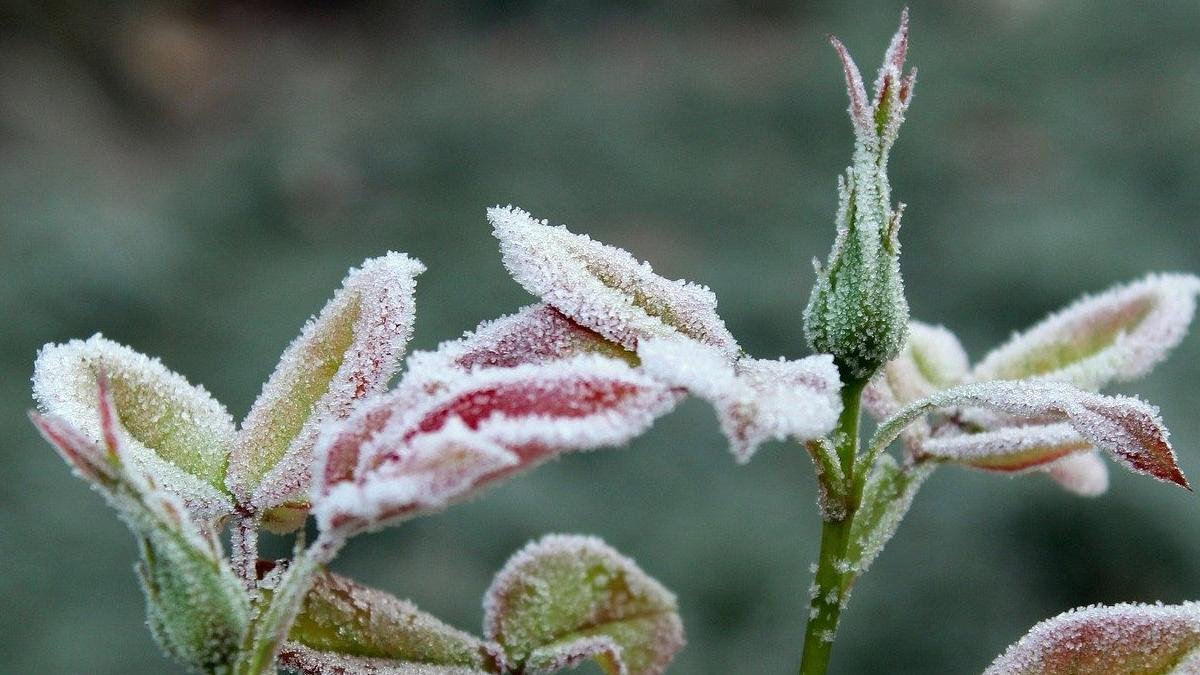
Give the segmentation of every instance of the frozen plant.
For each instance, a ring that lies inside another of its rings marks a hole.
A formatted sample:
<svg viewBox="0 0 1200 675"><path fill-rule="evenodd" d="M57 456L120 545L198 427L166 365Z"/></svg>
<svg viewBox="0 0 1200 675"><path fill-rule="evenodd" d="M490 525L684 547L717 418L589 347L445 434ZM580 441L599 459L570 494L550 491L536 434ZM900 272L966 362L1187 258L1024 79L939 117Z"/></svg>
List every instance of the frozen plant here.
<svg viewBox="0 0 1200 675"><path fill-rule="evenodd" d="M424 266L403 254L390 253L350 272L341 289L291 344L240 427L211 395L153 359L99 336L43 347L35 363L33 422L81 478L98 490L131 528L142 555L137 570L146 597L148 624L163 650L191 671L248 675L284 669L307 674L420 674L551 673L592 658L608 673L633 675L661 673L684 642L674 596L625 557L595 538L551 535L522 549L499 573L484 599L486 619L482 638L451 627L402 600L330 573L325 568L352 536L445 508L489 485L565 452L624 443L673 407L682 394L630 366L631 356L546 305L530 307L430 353L416 353L396 387L388 391L412 329L415 279ZM320 534L307 547L298 535L294 558L274 562L257 558L259 528L285 534L299 529L311 512ZM226 558L218 535L231 525L233 556Z"/></svg>
<svg viewBox="0 0 1200 675"><path fill-rule="evenodd" d="M44 347L35 364L33 421L80 477L95 487L127 522L139 545L149 625L164 650L190 670L251 675L283 668L313 674L547 674L593 659L607 674L652 674L664 671L684 640L674 596L629 560L594 538L558 535L530 544L509 561L485 594L482 637L454 629L404 601L329 572L326 567L353 536L443 509L500 480L568 451L620 444L639 434L688 394L711 402L737 462L748 462L765 441L794 441L810 454L818 480L822 538L809 592L800 673L825 673L850 591L891 538L923 482L943 463L1004 474L1044 473L1071 492L1098 496L1109 484L1102 452L1128 470L1188 488L1156 408L1136 398L1101 394L1102 387L1145 375L1183 339L1194 312L1200 277L1161 273L1082 299L1014 337L973 366L952 331L910 320L901 277L899 233L903 206L892 201L886 163L914 94L915 71L905 72L909 26L905 11L870 93L843 44L832 40L845 72L855 144L851 165L839 181L835 239L804 312L804 332L815 354L799 360L759 359L746 354L718 315L715 295L705 286L661 277L630 254L507 206L487 210L508 272L541 301L410 358L397 384L389 389L412 329L414 283L422 264L396 252L362 264L287 350L241 426L207 393L148 357L99 337ZM1200 672L1200 612L1189 603L1178 607L1128 605L1080 609L1039 625L993 664L988 674ZM298 531L311 514L319 534L287 560L259 560L258 531ZM871 439L860 438L863 409L879 422ZM226 558L218 536L230 527L233 553Z"/></svg>

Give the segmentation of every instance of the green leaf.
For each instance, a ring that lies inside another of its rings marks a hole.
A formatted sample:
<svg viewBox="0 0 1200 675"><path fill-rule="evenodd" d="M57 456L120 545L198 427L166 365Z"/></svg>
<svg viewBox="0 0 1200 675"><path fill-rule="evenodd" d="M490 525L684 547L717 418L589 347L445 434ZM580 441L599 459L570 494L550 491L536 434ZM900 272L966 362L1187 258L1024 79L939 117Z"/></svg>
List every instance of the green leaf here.
<svg viewBox="0 0 1200 675"><path fill-rule="evenodd" d="M156 360L97 335L85 340L44 346L37 358L33 380L34 395L43 413L68 423L91 442L99 443L104 435L97 392L97 378L106 376L118 423L113 431L122 445L123 459L166 490L184 499L190 511L202 518L216 518L233 510L224 488L225 467L235 434L233 422L226 410L201 387L194 386Z"/></svg>
<svg viewBox="0 0 1200 675"><path fill-rule="evenodd" d="M322 422L346 417L355 402L384 390L397 369L413 327L415 278L425 269L421 263L398 252L365 261L360 269L352 269L337 292L316 318L310 320L286 350L243 423L230 460L228 486L242 505L257 513L286 503L303 501L310 472L312 446ZM277 525L289 519L280 515Z"/></svg>
<svg viewBox="0 0 1200 675"><path fill-rule="evenodd" d="M857 576L866 571L893 535L907 512L916 493L934 468L931 464L900 467L891 456L884 454L876 463L864 487L861 504L852 523L846 558L848 563L855 566Z"/></svg>
<svg viewBox="0 0 1200 675"><path fill-rule="evenodd" d="M685 641L674 595L639 569L635 563L595 538L553 534L531 544L512 557L497 576L485 597L485 634L500 644L507 656L509 668L531 672L551 672L592 657L608 674L640 675L662 673Z"/></svg>
<svg viewBox="0 0 1200 675"><path fill-rule="evenodd" d="M367 587L341 576L325 573L319 575L305 598L302 610L292 627L284 651L298 655L291 660L299 662L299 654L310 662L324 654L327 661L335 661L337 657L361 657L396 668L419 664L469 669L473 672L483 671L489 662L488 646L479 638L454 628L423 612L410 602L399 599L383 591Z"/></svg>

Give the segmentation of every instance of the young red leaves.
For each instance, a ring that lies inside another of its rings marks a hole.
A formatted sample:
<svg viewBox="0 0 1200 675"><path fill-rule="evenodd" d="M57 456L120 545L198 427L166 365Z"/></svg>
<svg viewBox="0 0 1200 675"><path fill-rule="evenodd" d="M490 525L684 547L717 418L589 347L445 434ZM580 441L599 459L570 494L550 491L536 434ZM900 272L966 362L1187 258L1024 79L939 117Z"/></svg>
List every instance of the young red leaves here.
<svg viewBox="0 0 1200 675"><path fill-rule="evenodd" d="M41 431L84 478L102 478L109 469L89 450L100 444L123 447L123 459L138 476L144 474L164 490L181 497L195 517L212 520L231 512L232 505L224 490L225 461L234 442L234 425L227 411L201 387L192 385L158 361L97 335L87 339L47 345L38 353L33 376L33 394L43 415L33 418ZM106 424L96 381L105 376L114 405Z"/></svg>
<svg viewBox="0 0 1200 675"><path fill-rule="evenodd" d="M737 343L716 312L716 298L708 288L681 280L672 281L655 274L648 263L638 261L626 251L571 232L563 226L554 227L520 209L511 206L489 208L488 218L500 243L504 264L517 282L574 321L631 350L636 349L639 341L647 338L680 336L714 346L732 358L738 351Z"/></svg>
<svg viewBox="0 0 1200 675"><path fill-rule="evenodd" d="M763 440L792 438L801 442L822 438L834 428L842 407L838 371L829 355L812 356L798 361L743 359L732 361L716 349L696 342L676 339L656 339L643 342L638 351L643 370L653 377L670 385L684 388L714 406L737 462L747 463Z"/></svg>
<svg viewBox="0 0 1200 675"><path fill-rule="evenodd" d="M1084 389L1097 389L1111 382L1124 382L1146 374L1166 356L1183 338L1194 314L1196 297L1200 290L1200 277L1178 274L1155 274L1126 285L1120 285L1096 296L1086 296L1021 333L985 356L971 374L976 381L992 379L1017 379L1035 377L1068 381Z"/></svg>
<svg viewBox="0 0 1200 675"><path fill-rule="evenodd" d="M1010 432L995 432L964 437L975 441L943 443L928 440L921 445L921 452L937 459L997 470L1017 471L1049 463L1090 444L1108 452L1116 460L1132 471L1186 487L1190 486L1178 467L1166 430L1153 407L1134 398L1106 396L1083 391L1063 382L1027 380L976 383L942 391L907 406L880 427L872 444L873 448L891 441L908 423L933 410L955 406L978 407L1022 420L1030 420L1044 424L1064 422L1083 439L1080 447L1063 449L1062 444L1071 438L1070 430L1061 425L1039 427L1047 438L1031 437L1029 427L1020 427L1009 437L997 437Z"/></svg>
<svg viewBox="0 0 1200 675"><path fill-rule="evenodd" d="M1036 625L1018 642L1014 644L985 671L985 675L1121 675L1133 673L1144 675L1183 675L1200 672L1200 603L1188 602L1181 605L1120 604L1113 606L1094 606L1072 610Z"/></svg>
<svg viewBox="0 0 1200 675"><path fill-rule="evenodd" d="M593 658L608 675L652 675L663 672L685 641L674 595L638 568L636 564L599 540L591 537L552 535L530 544L511 558L496 577L485 596L484 635L502 645L509 669L525 673L551 673Z"/></svg>
<svg viewBox="0 0 1200 675"><path fill-rule="evenodd" d="M395 391L361 406L345 423L335 426L320 438L314 490L314 512L322 529L355 532L445 506L504 476L532 467L564 451L588 449L623 443L644 431L659 416L671 410L680 394L621 362L589 353L560 361L503 368L483 368L465 372L440 370L433 377L418 368L411 371Z"/></svg>
<svg viewBox="0 0 1200 675"><path fill-rule="evenodd" d="M316 577L279 656L280 666L303 675L398 673L481 674L492 670L493 653L499 648L448 625L406 601L332 573L322 573Z"/></svg>
<svg viewBox="0 0 1200 675"><path fill-rule="evenodd" d="M230 462L228 484L243 508L255 513L285 504L289 500L305 501L311 468L312 448L322 424L347 417L355 402L383 391L397 370L413 328L415 278L426 268L419 262L403 254L393 252L364 262L360 269L352 269L337 292L315 319L311 319L283 354L280 361L242 425Z"/></svg>

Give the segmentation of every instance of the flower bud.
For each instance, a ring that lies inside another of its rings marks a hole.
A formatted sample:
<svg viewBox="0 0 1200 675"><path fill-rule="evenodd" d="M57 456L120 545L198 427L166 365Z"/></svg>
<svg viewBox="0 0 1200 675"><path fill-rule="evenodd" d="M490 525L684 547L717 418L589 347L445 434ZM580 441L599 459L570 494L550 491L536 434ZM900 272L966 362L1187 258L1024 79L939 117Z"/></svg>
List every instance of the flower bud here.
<svg viewBox="0 0 1200 675"><path fill-rule="evenodd" d="M915 71L903 77L902 70L907 47L907 15L905 11L879 73L873 98L868 99L860 72L839 40L831 38L844 66L850 100L849 110L856 138L853 164L839 181L839 203L836 239L826 266L817 266L817 280L804 315L806 337L814 351L832 354L845 381L866 379L898 354L907 337L908 313L900 272L898 234L903 204L893 209L886 169L888 155L912 95Z"/></svg>

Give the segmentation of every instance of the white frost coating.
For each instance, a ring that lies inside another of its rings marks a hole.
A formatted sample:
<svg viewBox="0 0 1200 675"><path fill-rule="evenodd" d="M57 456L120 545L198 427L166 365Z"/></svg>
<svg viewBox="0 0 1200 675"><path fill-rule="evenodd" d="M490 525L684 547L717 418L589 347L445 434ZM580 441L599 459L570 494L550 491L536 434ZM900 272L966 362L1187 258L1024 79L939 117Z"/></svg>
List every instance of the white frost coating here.
<svg viewBox="0 0 1200 675"><path fill-rule="evenodd" d="M166 368L161 362L97 335L85 340L44 346L38 354L32 379L34 396L40 411L68 422L83 436L98 444L103 438L96 379L103 374L110 380L119 420L115 431L125 452L124 457L136 473L149 475L160 488L179 496L198 519L216 518L231 512L232 504L221 488L226 458L233 443L234 424L226 409L201 387L189 384L184 377Z"/></svg>
<svg viewBox="0 0 1200 675"><path fill-rule="evenodd" d="M1095 296L1086 296L1043 320L985 356L972 373L975 380L1012 379L1034 376L1068 381L1084 389L1097 389L1112 381L1126 381L1145 374L1161 361L1183 338L1194 314L1196 297L1200 290L1200 278L1182 274L1152 274L1141 280L1116 287Z"/></svg>
<svg viewBox="0 0 1200 675"><path fill-rule="evenodd" d="M1179 469L1174 452L1168 440L1169 433L1162 423L1155 408L1135 398L1120 396L1105 396L1083 391L1065 382L1040 380L996 381L971 384L939 392L924 400L911 404L880 426L876 439L892 438L908 423L933 410L955 406L975 406L993 409L1006 414L1031 420L1068 422L1088 442L1108 452L1119 462L1134 472L1146 474L1166 482L1172 482L1187 488L1188 482Z"/></svg>
<svg viewBox="0 0 1200 675"><path fill-rule="evenodd" d="M336 518L348 518L380 526L390 517L439 510L471 489L483 477L517 466L520 461L518 456L486 438L469 430L459 418L452 418L437 433L417 435L404 446L404 451L388 456L387 441L374 440L363 456L380 462L377 466L360 467L361 481L335 483L316 503L314 513L322 530L333 530Z"/></svg>
<svg viewBox="0 0 1200 675"><path fill-rule="evenodd" d="M287 671L301 675L487 675L486 671L460 666L446 666L418 663L402 663L391 659L355 656L317 650L295 642L288 642L283 645L278 658L279 666Z"/></svg>
<svg viewBox="0 0 1200 675"><path fill-rule="evenodd" d="M624 443L649 427L655 418L670 411L681 395L619 361L587 353L561 361L504 368L478 368L470 371L442 369L438 389L428 390L402 381L396 390L359 406L349 420L330 426L317 442L313 509L323 530L356 520L354 527L374 527L458 500L490 482L538 464L562 452ZM424 383L429 376L418 372L411 376Z"/></svg>
<svg viewBox="0 0 1200 675"><path fill-rule="evenodd" d="M1056 675L1062 673L1076 673L1090 675L1123 675L1129 673L1174 673L1178 675L1194 675L1196 660L1188 656L1200 646L1200 603L1187 602L1180 605L1119 604L1112 606L1091 606L1072 610L1038 624L990 665L983 675Z"/></svg>
<svg viewBox="0 0 1200 675"><path fill-rule="evenodd" d="M1099 496L1107 491L1109 484L1109 474L1107 466L1094 449L1089 452L1073 453L1042 468L1049 476L1065 489L1078 495L1088 497Z"/></svg>
<svg viewBox="0 0 1200 675"><path fill-rule="evenodd" d="M516 552L497 574L484 597L484 635L501 644L516 661L537 656L544 646L566 658L570 653L591 656L602 653L614 656L620 672L632 675L656 675L664 671L684 643L683 628L678 616L675 595L639 568L635 562L594 537L572 535L548 535ZM587 641L602 637L600 642Z"/></svg>
<svg viewBox="0 0 1200 675"><path fill-rule="evenodd" d="M1063 458L1070 454L1089 451L1092 445L1069 423L1040 424L1005 427L978 433L928 438L922 443L921 452L925 455L943 460L967 464L982 469L1006 472L1019 472L1034 469Z"/></svg>
<svg viewBox="0 0 1200 675"><path fill-rule="evenodd" d="M692 341L677 339L644 340L638 351L643 370L651 376L670 385L684 388L711 403L717 411L723 431L730 441L736 460L744 463L751 458L759 444L769 439L782 440L789 437L802 441L822 438L833 429L841 412L840 382L837 370L830 355L817 355L796 361L745 359L732 361L717 349Z"/></svg>
<svg viewBox="0 0 1200 675"><path fill-rule="evenodd" d="M413 327L415 312L415 278L426 269L420 262L401 253L389 252L384 256L366 260L360 269L351 269L339 289L316 318L310 320L286 350L243 423L230 462L228 484L241 501L259 510L278 505L307 489L312 460L312 447L322 423L347 417L355 402L383 391L398 368Z"/></svg>
<svg viewBox="0 0 1200 675"><path fill-rule="evenodd" d="M597 635L580 638L566 643L557 643L536 649L531 653L523 672L535 675L555 673L568 668L573 668L595 657L604 655L617 665L617 675L628 675L628 669L623 659L621 647L608 635Z"/></svg>
<svg viewBox="0 0 1200 675"><path fill-rule="evenodd" d="M571 232L563 226L553 227L517 207L497 207L488 209L488 218L500 243L505 266L516 280L527 290L575 321L632 350L642 339L682 335L715 347L732 357L738 353L737 343L716 312L716 296L706 287L681 280L672 281L655 274L648 263L638 261L626 251Z"/></svg>
<svg viewBox="0 0 1200 675"><path fill-rule="evenodd" d="M466 333L461 339L442 342L434 352L416 351L409 359L409 370L452 367L463 369L482 367L511 367L528 363L541 363L567 358L578 354L595 352L616 356L632 357L632 353L595 332L578 324L553 307L545 304L537 304L524 307L514 314L481 323L474 331Z"/></svg>

